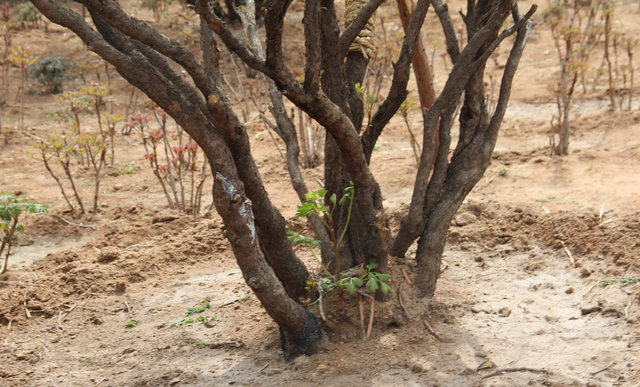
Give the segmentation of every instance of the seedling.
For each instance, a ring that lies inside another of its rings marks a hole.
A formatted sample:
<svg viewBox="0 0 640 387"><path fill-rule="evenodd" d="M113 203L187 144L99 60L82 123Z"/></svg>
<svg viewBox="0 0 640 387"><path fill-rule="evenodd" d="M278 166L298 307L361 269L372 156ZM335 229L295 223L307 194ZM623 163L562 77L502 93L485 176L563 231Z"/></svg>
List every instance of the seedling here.
<svg viewBox="0 0 640 387"><path fill-rule="evenodd" d="M614 284L617 283L622 284L620 285L625 286L638 283L639 282L638 278L630 277L611 277L613 278L609 278L599 281L601 287L604 288Z"/></svg>
<svg viewBox="0 0 640 387"><path fill-rule="evenodd" d="M184 326L184 325L193 323L194 321L192 317L188 317L186 318L181 320L173 323L169 326L172 327L179 327Z"/></svg>
<svg viewBox="0 0 640 387"><path fill-rule="evenodd" d="M345 192L338 202L337 194L333 193L329 198L329 203L325 204L325 197L328 192L323 188L316 191L309 192L305 195L306 201L297 207L296 217L306 217L317 216L330 233L331 241L333 246L335 263L334 261L337 280L340 280L340 264L339 247L346 234L351 217L353 202L353 197L355 190L352 183L344 189ZM343 206L348 200L349 202L346 221L343 230L339 237L334 220L334 215L335 211L339 206Z"/></svg>
<svg viewBox="0 0 640 387"><path fill-rule="evenodd" d="M126 327L124 328L132 328L137 327L140 321L138 320L131 320L126 322L125 322L124 326Z"/></svg>
<svg viewBox="0 0 640 387"><path fill-rule="evenodd" d="M194 307L189 308L186 313L190 316L191 315L198 313L203 313L206 309L210 309L210 302L206 300L201 304L197 305Z"/></svg>
<svg viewBox="0 0 640 387"><path fill-rule="evenodd" d="M17 240L17 232L24 232L24 225L19 222L20 215L24 212L33 213L44 213L48 212L48 206L34 203L21 196L15 195L8 193L0 193L0 260L5 253L2 266L0 268L0 274L2 274L7 270L9 257L13 243Z"/></svg>
<svg viewBox="0 0 640 387"><path fill-rule="evenodd" d="M418 164L421 156L421 149L419 144L414 134L410 123L409 116L410 112L414 110L417 106L417 102L407 99L400 105L399 111L403 118L411 139L411 144L413 151L416 164Z"/></svg>
<svg viewBox="0 0 640 387"><path fill-rule="evenodd" d="M49 173L54 179L60 188L62 194L71 210L75 210L59 178L53 170L53 164L56 162L61 166L72 187L74 195L80 209L81 213L85 213L84 204L78 193L71 168L71 162L73 158L77 157L81 154L75 137L63 131L63 132L53 134L52 136L39 140L36 146L39 151L39 155Z"/></svg>
<svg viewBox="0 0 640 387"><path fill-rule="evenodd" d="M9 49L10 54L8 55L7 60L20 68L20 86L18 94L20 101L20 112L19 129L24 130L24 97L26 81L28 77L28 67L35 62L37 58L32 51L23 46L14 47ZM27 4L32 6L31 2Z"/></svg>
<svg viewBox="0 0 640 387"><path fill-rule="evenodd" d="M191 308L187 309L186 313L187 317L179 321L172 323L169 327L180 327L187 324L191 324L197 321L203 323L217 321L217 317L199 316L194 320L193 315L203 313L211 307L209 300L204 300L203 302Z"/></svg>

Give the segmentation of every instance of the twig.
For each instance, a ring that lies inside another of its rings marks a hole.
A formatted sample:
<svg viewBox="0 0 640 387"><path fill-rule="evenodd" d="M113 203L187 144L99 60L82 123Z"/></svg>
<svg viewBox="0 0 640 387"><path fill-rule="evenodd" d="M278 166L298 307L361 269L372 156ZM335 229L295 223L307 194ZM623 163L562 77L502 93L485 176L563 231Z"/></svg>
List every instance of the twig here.
<svg viewBox="0 0 640 387"><path fill-rule="evenodd" d="M371 333L373 324L375 307L375 297L372 296L371 298L370 313L367 331L366 338L369 338Z"/></svg>
<svg viewBox="0 0 640 387"><path fill-rule="evenodd" d="M406 268L401 268L401 271L404 277L408 283L411 283L411 281L405 269Z"/></svg>
<svg viewBox="0 0 640 387"><path fill-rule="evenodd" d="M576 264L574 259L571 253L567 247L566 246L564 241L560 241L565 251L569 258L572 265L573 266L575 267Z"/></svg>
<svg viewBox="0 0 640 387"><path fill-rule="evenodd" d="M604 212L605 207L604 204L603 204L600 211L599 216L599 223L601 223L603 218Z"/></svg>
<svg viewBox="0 0 640 387"><path fill-rule="evenodd" d="M103 377L98 383L93 386L96 387L103 383L106 379L106 377Z"/></svg>
<svg viewBox="0 0 640 387"><path fill-rule="evenodd" d="M597 281L583 293L583 297L587 295L590 291L600 283L600 280Z"/></svg>
<svg viewBox="0 0 640 387"><path fill-rule="evenodd" d="M625 321L627 321L629 316L629 311L632 304L632 299L630 298L627 305L625 309Z"/></svg>
<svg viewBox="0 0 640 387"><path fill-rule="evenodd" d="M500 175L500 172L499 172L494 175L485 183L477 188L475 191L478 192L480 191L486 187L496 178Z"/></svg>
<svg viewBox="0 0 640 387"><path fill-rule="evenodd" d="M615 361L608 366L597 371L591 373L591 376L594 376L611 368L617 364Z"/></svg>
<svg viewBox="0 0 640 387"><path fill-rule="evenodd" d="M604 221L603 221L596 226L596 228L600 227L604 225L615 221L619 219L618 218L614 218L616 217L608 219Z"/></svg>
<svg viewBox="0 0 640 387"><path fill-rule="evenodd" d="M322 302L323 298L323 294L322 285L319 284L318 287L319 297L318 302L319 300L319 310L323 321L326 321L326 318L323 309L323 304Z"/></svg>
<svg viewBox="0 0 640 387"><path fill-rule="evenodd" d="M402 295L401 290L402 292L402 283L401 283L398 288L398 299L400 304L406 315L409 320L413 320L413 316L410 313L405 306L403 302Z"/></svg>
<svg viewBox="0 0 640 387"><path fill-rule="evenodd" d="M25 310L27 318L31 318L31 314L28 308L27 309L26 301L27 300L23 301L23 303Z"/></svg>
<svg viewBox="0 0 640 387"><path fill-rule="evenodd" d="M441 263L440 274L444 272L444 271L448 269L449 265L448 264L446 261L442 260Z"/></svg>
<svg viewBox="0 0 640 387"><path fill-rule="evenodd" d="M131 309L129 305L125 299L124 303L129 314L131 314Z"/></svg>
<svg viewBox="0 0 640 387"><path fill-rule="evenodd" d="M441 340L441 338L439 336L431 326L427 320L423 320L424 324L427 329L437 340Z"/></svg>
<svg viewBox="0 0 640 387"><path fill-rule="evenodd" d="M89 228L95 231L96 231L96 227L92 225L86 225L82 223L77 223L71 222L58 215L54 214L52 216L64 222L69 225L84 228Z"/></svg>
<svg viewBox="0 0 640 387"><path fill-rule="evenodd" d="M487 375L483 376L482 379L486 379L492 377L501 375L505 373L520 372L546 373L550 373L550 372L544 369L538 369L523 367L518 367L516 368L506 368L499 370Z"/></svg>
<svg viewBox="0 0 640 387"><path fill-rule="evenodd" d="M360 321L360 327L362 331L363 340L364 339L366 339L366 333L364 321L364 313L363 308L362 297L358 294L360 293L356 293L356 296L358 301L358 305Z"/></svg>
<svg viewBox="0 0 640 387"><path fill-rule="evenodd" d="M11 319L8 324L7 330L9 333L5 339L4 344L5 346L8 345L8 341L10 336L11 324L12 326L13 319Z"/></svg>
<svg viewBox="0 0 640 387"><path fill-rule="evenodd" d="M259 373L265 370L270 364L271 363L268 363L264 365L258 372Z"/></svg>

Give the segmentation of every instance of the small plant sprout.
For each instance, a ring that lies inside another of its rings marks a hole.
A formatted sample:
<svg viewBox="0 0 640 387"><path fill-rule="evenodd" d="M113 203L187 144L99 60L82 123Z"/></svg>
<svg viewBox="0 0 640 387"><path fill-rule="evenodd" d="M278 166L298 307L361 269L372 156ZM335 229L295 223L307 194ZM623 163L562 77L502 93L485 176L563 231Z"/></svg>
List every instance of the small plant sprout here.
<svg viewBox="0 0 640 387"><path fill-rule="evenodd" d="M375 307L375 293L379 290L384 295L388 294L391 290L390 286L385 282L389 279L390 275L376 272L377 264L371 261L364 269L351 269L343 273L338 281L332 284L325 280L322 283L326 286L336 286L341 289L345 289L349 295L355 296L358 302L360 318L360 325L363 332L363 338L368 338L371 333L373 324ZM363 301L362 296L370 298L370 306L369 321L365 331ZM361 289L367 289L370 294L363 293Z"/></svg>
<svg viewBox="0 0 640 387"><path fill-rule="evenodd" d="M2 266L0 266L0 274L2 274L7 270L9 257L13 243L17 240L17 233L24 231L24 225L19 222L22 212L33 213L46 213L48 210L48 206L34 203L21 196L15 195L8 193L0 193L0 260L2 260Z"/></svg>
<svg viewBox="0 0 640 387"><path fill-rule="evenodd" d="M80 157L81 152L76 141L77 137L64 132L59 132L40 140L35 144L39 152L38 156L44 164L46 169L58 185L64 198L72 211L76 210L75 209L66 193L63 185L53 168L55 164L59 164L62 168L71 186L77 203L80 209L81 213L85 213L84 204L78 192L73 175L71 161L75 158Z"/></svg>
<svg viewBox="0 0 640 387"><path fill-rule="evenodd" d="M111 149L110 160L110 164L113 168L115 157L115 150L114 146L115 140L116 127L120 122L124 121L124 117L116 112L115 114L106 112L103 117L105 124L107 127L107 134L109 137L109 141Z"/></svg>
<svg viewBox="0 0 640 387"><path fill-rule="evenodd" d="M105 106L106 100L109 95L109 88L108 84L97 84L95 83L90 85L81 87L81 91L87 98L89 102L89 107L96 115L101 137L106 141L108 134L103 128L102 111L103 107Z"/></svg>
<svg viewBox="0 0 640 387"><path fill-rule="evenodd" d="M217 321L217 317L210 317L201 315L194 319L194 314L201 314L205 312L211 308L209 300L204 300L203 302L193 307L187 309L186 313L187 317L171 324L170 327L180 327L185 325L194 323L196 321L203 323Z"/></svg>
<svg viewBox="0 0 640 387"><path fill-rule="evenodd" d="M418 106L416 101L406 99L401 105L399 109L404 121L410 136L411 144L413 150L414 158L418 165L421 153L421 149L419 144L413 132L409 118L410 112L414 110Z"/></svg>
<svg viewBox="0 0 640 387"><path fill-rule="evenodd" d="M35 53L23 46L19 46L8 49L10 53L6 59L20 68L20 86L18 94L20 101L20 111L19 130L24 130L24 98L26 82L28 75L28 69L37 59ZM32 6L32 3L25 3L28 4Z"/></svg>
<svg viewBox="0 0 640 387"><path fill-rule="evenodd" d="M133 328L139 325L140 321L138 320L132 320L125 322L124 327L127 328Z"/></svg>
<svg viewBox="0 0 640 387"><path fill-rule="evenodd" d="M328 203L325 204L326 200L327 190L323 188L316 191L309 192L305 195L306 201L297 207L296 216L308 218L314 216L318 217L329 232L334 252L334 269L338 280L340 280L340 264L339 247L346 234L350 220L353 204L353 196L355 191L352 183L346 188L343 195L338 202L337 194L333 193L328 199ZM339 236L335 225L333 216L337 208L344 205L348 200L349 202L347 213L347 219L344 228Z"/></svg>
<svg viewBox="0 0 640 387"><path fill-rule="evenodd" d="M107 151L107 147L103 139L97 135L89 135L85 134L77 137L76 141L79 147L84 154L94 172L95 185L94 196L93 213L97 213L98 209L99 193L100 193L99 189L101 178L101 174L103 167L106 163Z"/></svg>
<svg viewBox="0 0 640 387"><path fill-rule="evenodd" d="M66 106L64 112L66 115L72 117L74 121L74 131L77 135L81 133L81 125L80 114L88 109L89 101L84 93L80 91L73 91L69 92L66 92L61 95L56 96L56 100L65 104Z"/></svg>

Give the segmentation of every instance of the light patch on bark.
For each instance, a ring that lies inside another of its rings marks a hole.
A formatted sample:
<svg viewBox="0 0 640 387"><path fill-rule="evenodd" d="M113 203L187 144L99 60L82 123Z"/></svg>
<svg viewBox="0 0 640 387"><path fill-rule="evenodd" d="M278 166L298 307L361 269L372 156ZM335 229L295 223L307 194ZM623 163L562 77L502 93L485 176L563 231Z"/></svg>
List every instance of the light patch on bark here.
<svg viewBox="0 0 640 387"><path fill-rule="evenodd" d="M240 206L239 213L244 218L248 218L247 225L252 235L252 243L256 242L255 241L256 230L254 220L254 216L251 210L252 203L250 199L246 198L242 206Z"/></svg>
<svg viewBox="0 0 640 387"><path fill-rule="evenodd" d="M253 213L251 209L252 204L251 199L245 198L244 202L239 207L239 215L245 220L250 231L252 236L252 243L255 243L256 231ZM216 178L223 186L224 191L228 194L233 203L237 203L239 197L238 192L234 185L223 175L220 172L216 172Z"/></svg>

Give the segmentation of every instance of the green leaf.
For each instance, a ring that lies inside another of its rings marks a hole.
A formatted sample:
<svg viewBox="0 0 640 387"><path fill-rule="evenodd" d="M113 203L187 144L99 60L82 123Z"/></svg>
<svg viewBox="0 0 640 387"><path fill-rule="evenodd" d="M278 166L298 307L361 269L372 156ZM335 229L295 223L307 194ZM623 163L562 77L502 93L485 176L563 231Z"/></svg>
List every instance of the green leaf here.
<svg viewBox="0 0 640 387"><path fill-rule="evenodd" d="M371 262L365 267L370 271L374 269L377 268L377 263L372 261L373 262Z"/></svg>
<svg viewBox="0 0 640 387"><path fill-rule="evenodd" d="M375 293L378 289L378 283L375 278L376 277L372 277L367 281L366 286L369 290L371 293Z"/></svg>
<svg viewBox="0 0 640 387"><path fill-rule="evenodd" d="M337 197L335 193L333 193L330 198L331 203L335 205L337 201Z"/></svg>
<svg viewBox="0 0 640 387"><path fill-rule="evenodd" d="M357 287L361 287L363 283L362 279L361 279L357 277L353 277L352 280L352 281Z"/></svg>
<svg viewBox="0 0 640 387"><path fill-rule="evenodd" d="M390 275L388 274L377 273L375 274L378 280L382 282L388 280L390 277Z"/></svg>
<svg viewBox="0 0 640 387"><path fill-rule="evenodd" d="M356 290L356 287L353 281L349 281L349 283L347 287L347 292L350 294L354 294Z"/></svg>
<svg viewBox="0 0 640 387"><path fill-rule="evenodd" d="M381 282L380 285L380 289L382 293L386 295L387 294L391 291L391 287L385 283L383 282Z"/></svg>
<svg viewBox="0 0 640 387"><path fill-rule="evenodd" d="M339 202L339 206L340 205L342 206L346 201L349 197L350 196L346 194L344 195L343 195Z"/></svg>

